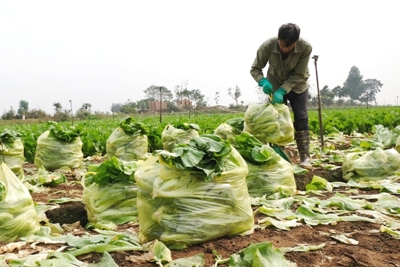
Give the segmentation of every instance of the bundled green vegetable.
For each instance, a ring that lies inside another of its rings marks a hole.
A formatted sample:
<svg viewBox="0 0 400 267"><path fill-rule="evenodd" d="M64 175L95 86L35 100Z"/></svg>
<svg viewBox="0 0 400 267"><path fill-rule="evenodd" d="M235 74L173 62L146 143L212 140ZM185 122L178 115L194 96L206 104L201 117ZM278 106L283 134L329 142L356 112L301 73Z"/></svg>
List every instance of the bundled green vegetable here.
<svg viewBox="0 0 400 267"><path fill-rule="evenodd" d="M219 136L225 140L229 140L233 145L236 141L234 136L241 133L243 131L244 127L244 119L242 118L233 118L221 124L215 129L214 134L218 135Z"/></svg>
<svg viewBox="0 0 400 267"><path fill-rule="evenodd" d="M171 151L177 144L190 142L189 141L189 140L196 136L199 136L198 131L199 133L200 127L196 124L183 123L175 126L171 125L167 125L164 129L161 135L161 139L163 144L163 149L169 151Z"/></svg>
<svg viewBox="0 0 400 267"><path fill-rule="evenodd" d="M64 167L68 167L74 169L81 168L83 165L82 141L79 136L80 132L80 128L76 126L67 126L63 127L59 124L55 122L48 122L49 127L47 131L40 135L37 141L37 145L34 163L38 168L42 166L48 170L55 170Z"/></svg>
<svg viewBox="0 0 400 267"><path fill-rule="evenodd" d="M24 146L19 133L11 130L6 129L6 130L0 133L0 162L4 162L16 175L23 175L23 171L22 166L25 160L24 153Z"/></svg>
<svg viewBox="0 0 400 267"><path fill-rule="evenodd" d="M268 143L280 145L286 145L294 141L294 128L290 114L289 108L283 104L253 104L249 105L244 116L244 131L253 135L263 143Z"/></svg>
<svg viewBox="0 0 400 267"><path fill-rule="evenodd" d="M228 235L234 235L252 229L254 222L249 195L247 189L245 178L248 173L247 164L237 151L225 141L215 135L202 135L193 139L187 144L182 144L174 148L172 152L164 151L158 151L159 155L154 155L144 162L135 173L138 189L139 237L142 242L146 242L157 239L171 246L183 246L198 243Z"/></svg>
<svg viewBox="0 0 400 267"><path fill-rule="evenodd" d="M34 233L40 229L39 219L31 196L28 190L25 186L14 174L5 163L1 163L0 168L0 241L13 241L21 237L29 236L30 234Z"/></svg>
<svg viewBox="0 0 400 267"><path fill-rule="evenodd" d="M378 148L372 151L364 152L360 152L350 153L345 156L343 160L342 169L343 178L348 181L348 180L353 179L371 180L380 179L385 179L385 177L390 176L395 174L395 172L400 171L400 154L393 148L385 150Z"/></svg>
<svg viewBox="0 0 400 267"><path fill-rule="evenodd" d="M297 191L293 166L276 153L273 148L267 145L263 145L260 141L250 134L243 131L241 134L235 136L236 141L234 147L236 148L246 161L249 169L249 173L246 178L247 185L250 196L255 197L261 197L264 195L269 195L281 191L288 195L292 195Z"/></svg>
<svg viewBox="0 0 400 267"><path fill-rule="evenodd" d="M137 220L138 215L136 202L137 200L137 186L134 179L134 174L136 170L140 165L142 161L121 161L116 157L112 156L98 166L91 166L90 171L85 174L82 180L83 192L82 198L86 208L90 225L100 229L113 228L114 224L122 224Z"/></svg>
<svg viewBox="0 0 400 267"><path fill-rule="evenodd" d="M382 125L374 125L373 130L375 134L375 141L383 145L383 148L391 148L395 146L397 141L400 136L400 126L395 127L393 130L391 130L387 128Z"/></svg>
<svg viewBox="0 0 400 267"><path fill-rule="evenodd" d="M121 160L129 161L146 159L148 156L148 139L147 135L148 131L144 124L140 122L134 122L134 119L129 116L121 120L118 127L113 131L109 137L106 142L106 151L107 155L111 156L115 156Z"/></svg>

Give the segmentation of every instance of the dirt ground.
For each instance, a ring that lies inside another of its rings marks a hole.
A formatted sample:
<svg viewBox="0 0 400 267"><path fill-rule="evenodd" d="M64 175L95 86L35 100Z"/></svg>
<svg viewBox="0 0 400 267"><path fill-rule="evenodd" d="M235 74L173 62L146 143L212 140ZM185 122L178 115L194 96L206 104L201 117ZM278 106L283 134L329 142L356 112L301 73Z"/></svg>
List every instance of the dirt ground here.
<svg viewBox="0 0 400 267"><path fill-rule="evenodd" d="M354 267L358 266L379 267L400 267L400 239L396 239L388 234L379 232L380 225L364 222L340 222L335 225L322 225L314 226L304 225L293 228L289 231L282 231L270 226L263 230L257 229L252 235L226 237L192 246L180 251L172 250L172 259L192 256L204 252L207 267L213 267L215 260L212 251L217 251L224 258L229 258L230 255L238 252L252 243L270 242L276 247L294 247L302 244L315 245L326 243L325 247L314 251L304 252L287 252L284 257L290 261L296 263L298 267ZM62 204L60 209L51 210L46 213L52 223L68 224L79 221L82 227L87 223L86 212L82 203L78 201ZM78 198L82 197L82 186L78 183L74 183L75 177L68 176L69 183L59 185L51 188L49 192L32 194L34 201L45 203L50 199L55 199L63 197ZM304 190L306 184L310 182L313 175L318 175L330 181L341 181L341 170L327 171L320 168L314 168L306 174L296 176L297 185L299 190ZM141 254L141 252L114 252L110 253L116 263L122 267L134 266L149 267L158 266L154 263L144 262L139 265L130 261L128 256ZM329 237L329 233L346 234L359 241L358 245L343 244ZM88 262L97 262L102 255L95 253L79 256L78 259ZM256 212L255 218L256 222L265 216ZM139 228L136 224L121 226L121 230L125 227ZM297 162L296 154L292 153L292 161ZM371 194L371 191L360 191L359 194ZM228 266L220 263L218 266Z"/></svg>

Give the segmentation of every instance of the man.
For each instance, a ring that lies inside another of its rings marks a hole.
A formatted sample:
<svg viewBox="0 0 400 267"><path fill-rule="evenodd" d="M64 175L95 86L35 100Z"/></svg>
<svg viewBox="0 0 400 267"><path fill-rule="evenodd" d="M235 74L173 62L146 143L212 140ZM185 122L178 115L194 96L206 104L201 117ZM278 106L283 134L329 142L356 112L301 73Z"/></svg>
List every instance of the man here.
<svg viewBox="0 0 400 267"><path fill-rule="evenodd" d="M300 28L295 24L289 23L283 25L279 28L278 35L267 40L258 48L256 57L251 67L250 73L255 80L262 89L265 94L272 96L272 104L281 103L285 104L289 101L294 114L294 120L295 138L300 158L300 166L304 168L311 168L309 152L310 139L309 133L307 103L308 93L308 81L309 75L308 64L312 50L312 46L307 42L300 38ZM269 62L266 78L263 74L263 70Z"/></svg>

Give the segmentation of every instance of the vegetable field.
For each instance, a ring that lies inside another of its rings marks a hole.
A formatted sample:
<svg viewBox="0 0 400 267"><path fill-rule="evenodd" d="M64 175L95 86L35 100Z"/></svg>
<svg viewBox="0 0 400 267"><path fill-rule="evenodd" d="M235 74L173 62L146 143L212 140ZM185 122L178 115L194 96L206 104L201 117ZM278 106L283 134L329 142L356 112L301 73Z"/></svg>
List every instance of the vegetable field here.
<svg viewBox="0 0 400 267"><path fill-rule="evenodd" d="M0 140L22 140L24 161L21 169L2 167L1 175L3 180L17 179L25 189L17 194L31 196L35 206L27 202L24 206L35 210L41 224L27 228L31 233L14 239L6 234L4 230L16 228L12 224L0 230L0 266L208 266L257 266L400 266L400 198L400 109L392 107L348 110L323 110L324 147L320 147L318 113L310 110L311 150L313 169L306 170L299 167L295 142L288 143L284 148L292 161L291 165L250 135L236 130L245 114L200 115L189 118L185 116L165 116L161 123L159 117L134 117L92 121L76 121L72 127L70 123L0 124ZM63 149L39 151L51 138L66 140L71 147L69 158L51 156ZM123 132L131 132L136 143L120 150ZM164 151L177 138L188 140L187 144ZM4 205L0 211L0 224L4 224L9 211ZM80 151L75 151L74 146L77 135L82 143ZM25 218L14 209L13 218ZM127 152L136 156L135 160L127 159ZM0 187L0 193L7 196L7 190ZM143 149L148 151L147 157L141 157ZM69 163L73 168L57 167ZM245 177L247 186L240 183Z"/></svg>

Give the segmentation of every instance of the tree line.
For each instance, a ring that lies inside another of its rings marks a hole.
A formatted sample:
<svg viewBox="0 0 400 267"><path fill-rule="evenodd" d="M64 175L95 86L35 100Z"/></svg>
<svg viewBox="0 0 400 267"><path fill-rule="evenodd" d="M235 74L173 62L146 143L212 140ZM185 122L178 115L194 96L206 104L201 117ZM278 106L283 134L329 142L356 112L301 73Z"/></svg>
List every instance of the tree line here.
<svg viewBox="0 0 400 267"><path fill-rule="evenodd" d="M357 105L363 103L365 103L368 107L369 103L374 103L375 107L378 104L376 98L376 97L380 90L383 85L380 80L374 79L368 79L364 80L361 74L359 69L355 66L353 66L350 71L347 78L343 84L343 86L337 86L332 89L330 89L326 84L320 91L321 104L328 107L334 104L338 106L351 105ZM317 96L313 97L309 96L310 101L312 105L317 105L318 101Z"/></svg>
<svg viewBox="0 0 400 267"><path fill-rule="evenodd" d="M133 101L129 99L124 103L112 103L110 110L113 115L118 113L127 114L134 114L140 112L147 112L150 108L150 102L155 101L164 101L167 103L166 110L169 112L178 112L184 110L196 109L208 106L205 96L200 89L188 89L188 81L183 81L180 85L176 85L173 92L164 86L160 86L152 85L144 90L145 98L137 101ZM89 119L92 115L102 115L109 114L97 111L93 114L91 109L92 105L89 103L83 103L81 107L74 112L72 109L72 102L70 108L64 108L60 102L53 102L54 112L53 118L58 121L68 121L72 116L81 119ZM11 105L10 110L4 112L0 119L4 120L30 118L41 118L52 117L39 109L29 109L29 103L25 100L21 100L19 103L19 107L16 111ZM237 107L239 104L239 98L242 96L240 87L237 84L235 87L227 89L227 94L233 98ZM215 92L214 102L218 105L220 96L220 92ZM180 105L179 103L185 103L184 105Z"/></svg>
<svg viewBox="0 0 400 267"><path fill-rule="evenodd" d="M145 98L137 101L133 101L129 99L124 103L112 103L110 110L112 114L120 113L127 114L132 114L149 111L151 101L165 101L167 104L167 111L172 112L178 112L183 110L198 109L209 105L206 100L200 89L189 89L187 80L175 86L173 92L164 86L151 85L144 90ZM350 71L348 76L342 86L337 86L331 89L326 84L320 91L320 95L321 103L325 108L335 104L338 106L346 106L358 105L361 103L373 103L377 105L376 97L383 85L378 79L368 79L364 80L358 68L354 65ZM60 102L54 102L54 118L60 121L69 120L71 115L80 119L88 119L93 115L90 103L85 103L77 110L73 112L71 103L71 108L63 108ZM20 100L19 107L16 111L12 107L1 116L3 120L27 118L42 118L51 116L39 109L29 110L29 103L25 100ZM226 93L235 101L235 105L231 105L230 108L234 108L239 106L243 106L243 101L239 101L242 94L241 89L237 84L233 87L229 87ZM309 104L313 106L318 106L318 96L312 96L309 89ZM258 102L266 102L266 95L255 85L258 95ZM221 96L220 91L216 91L213 99L217 107ZM189 103L189 105L179 105L179 103ZM95 113L100 115L105 113L96 111Z"/></svg>

